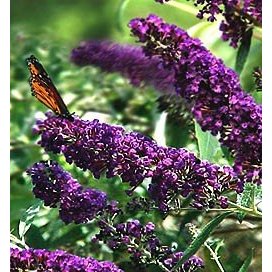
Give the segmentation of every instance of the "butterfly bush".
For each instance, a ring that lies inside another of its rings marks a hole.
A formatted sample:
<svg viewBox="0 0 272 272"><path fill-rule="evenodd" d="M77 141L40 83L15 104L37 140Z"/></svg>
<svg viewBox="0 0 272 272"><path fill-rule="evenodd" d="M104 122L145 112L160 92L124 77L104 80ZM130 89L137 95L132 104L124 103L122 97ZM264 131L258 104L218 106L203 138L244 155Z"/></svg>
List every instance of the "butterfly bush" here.
<svg viewBox="0 0 272 272"><path fill-rule="evenodd" d="M159 58L150 58L145 55L141 47L129 45L123 45L107 41L87 41L81 43L78 47L73 49L71 53L71 61L78 65L84 66L89 65L93 65L98 67L107 72L117 72L129 79L131 84L135 86L140 86L144 84L153 86L158 90L173 93L174 91L174 72L168 69L165 69L161 64Z"/></svg>
<svg viewBox="0 0 272 272"><path fill-rule="evenodd" d="M255 25L257 26L261 26L262 20L262 0L245 0L243 1L235 0L232 1L224 1L224 8L225 10L223 14L225 20L222 21L220 25L220 29L222 32L222 39L226 41L230 40L230 45L236 48L239 42L246 36L246 32Z"/></svg>
<svg viewBox="0 0 272 272"><path fill-rule="evenodd" d="M75 272L79 272L83 271L90 272L123 272L123 270L119 269L116 265L109 261L99 261L91 257L87 257L85 258L73 255L65 251L61 250L50 251L46 249L28 249L10 248L10 272L29 271L52 271Z"/></svg>
<svg viewBox="0 0 272 272"><path fill-rule="evenodd" d="M158 91L166 93L159 100L159 109L162 111L166 111L171 116L173 116L177 119L187 122L191 120L188 113L188 109L189 107L182 98L179 99L175 94L175 89L174 84L175 80L173 71L164 68L161 64L160 59L156 57L152 58L146 56L141 47L130 45L123 45L108 41L87 41L81 43L78 47L73 49L71 53L71 61L80 66L92 65L100 68L106 72L117 72L129 79L131 84L135 86L149 85L154 87Z"/></svg>
<svg viewBox="0 0 272 272"><path fill-rule="evenodd" d="M137 220L133 220L123 223L113 224L113 219L118 214L122 213L118 207L116 202L112 201L107 206L107 197L105 193L90 188L82 190L82 186L75 180L54 161L42 161L35 164L26 171L30 176L34 185L33 192L36 197L43 200L46 206L55 207L60 203L60 217L66 224L74 222L77 223L86 223L95 218L100 231L92 240L94 242L102 241L106 244L113 250L125 250L131 257L132 261L136 264L148 264L155 261L157 263L166 267L171 268L182 256L183 252L178 252L174 253L169 247L163 245L157 237L155 233L155 226L151 221L144 226ZM10 255L19 254L22 258L18 257L18 262L13 266L22 268L24 265L21 260L25 254L29 256L28 264L33 263L41 262L41 259L35 260L36 255L44 260L49 253L49 259L55 258L55 254L42 250L33 252L30 250L25 253L21 253L17 250ZM192 256L182 267L183 271L193 271L198 267L203 267L203 260L196 256ZM67 257L67 262L77 267L77 262L80 268L83 259L57 250L56 257L62 258ZM40 257L41 252L46 256ZM39 263L39 267L43 265ZM32 264L28 265L32 268ZM34 261L29 260L34 258Z"/></svg>
<svg viewBox="0 0 272 272"><path fill-rule="evenodd" d="M217 58L209 51L204 47L199 39L192 38L183 30L174 25L167 24L160 18L155 15L150 15L146 18L136 18L132 20L129 25L133 34L138 37L140 42L144 43L144 50L147 56L153 56L160 57L164 67L169 67L175 71L175 86L177 94L181 95L192 107L191 112L204 131L208 130L214 135L219 135L219 141L231 151L235 158L235 163L234 167L237 173L242 177L244 182L250 182L261 183L261 134L262 130L261 115L261 106L256 103L252 97L244 92L240 85L238 75L231 69L225 66L222 60Z"/></svg>
<svg viewBox="0 0 272 272"><path fill-rule="evenodd" d="M38 198L44 201L45 206L56 207L59 205L59 210L60 218L67 224L72 222L79 223L85 223L106 211L113 213L117 211L117 208L114 202L109 202L105 193L99 190L88 188L84 189L68 172L64 171L58 163L53 161L43 161L36 163L25 172L31 177L33 185L33 193L37 199Z"/></svg>
<svg viewBox="0 0 272 272"><path fill-rule="evenodd" d="M211 22L215 22L219 14L222 14L224 18L221 22L219 28L222 32L222 39L226 41L230 41L230 45L236 48L239 42L245 37L246 31L254 26L261 26L262 20L262 0L212 0L197 0L193 2L195 6L202 6L197 15L198 19L203 19L206 14L208 16L207 20ZM162 4L171 0L154 0Z"/></svg>
<svg viewBox="0 0 272 272"><path fill-rule="evenodd" d="M101 123L97 120L90 121L81 119L75 115L73 122L61 117L57 117L48 112L46 120L37 120L36 124L34 128L34 132L41 135L39 143L45 150L64 155L68 163L73 163L81 169L91 171L95 178L99 178L104 172L107 178L111 178L115 176L119 176L123 182L128 182L131 188L128 192L129 194L147 178L152 179L149 188L150 197L157 202L160 209L164 211L168 210L170 204L170 200L181 196L186 197L191 195L193 199L192 205L200 209L220 205L223 209L228 206L227 198L221 194L231 188L239 188L240 181L230 167L220 167L198 159L195 155L182 148L170 148L158 146L155 141L139 133L133 132L126 132L123 127ZM29 171L35 178L35 173ZM42 176L38 173L38 177Z"/></svg>
<svg viewBox="0 0 272 272"><path fill-rule="evenodd" d="M154 262L160 266L170 269L182 258L184 252L174 252L169 246L163 246L161 242L155 234L155 226L152 222L148 222L146 225L142 225L138 220L132 220L125 223L120 223L110 226L100 221L100 232L93 238L93 242L103 241L105 243L113 250L126 249L131 256L131 259L136 263L150 263ZM177 271L194 271L205 266L202 259L196 256L191 256Z"/></svg>

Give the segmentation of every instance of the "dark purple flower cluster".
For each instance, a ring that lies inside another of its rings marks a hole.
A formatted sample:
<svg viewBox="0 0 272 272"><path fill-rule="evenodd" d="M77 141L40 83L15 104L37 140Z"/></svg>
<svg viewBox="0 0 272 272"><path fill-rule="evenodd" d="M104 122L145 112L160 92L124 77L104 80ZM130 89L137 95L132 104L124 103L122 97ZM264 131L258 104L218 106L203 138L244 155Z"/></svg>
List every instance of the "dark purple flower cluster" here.
<svg viewBox="0 0 272 272"><path fill-rule="evenodd" d="M262 19L262 5L260 0L241 1L235 0L237 1L225 1L224 6L224 10L225 10L223 14L225 19L220 23L220 29L223 33L221 38L226 41L230 40L230 45L236 48L238 44L245 36L247 31L255 25L260 26Z"/></svg>
<svg viewBox="0 0 272 272"><path fill-rule="evenodd" d="M107 72L117 72L130 80L131 84L135 86L148 85L154 86L158 91L174 92L174 87L173 83L174 79L174 73L169 70L167 70L160 65L160 60L156 58L149 59L151 58L146 57L141 47L129 45L122 45L107 41L88 41L80 43L80 46L72 50L71 55L71 59L75 64L83 66L90 65L96 66Z"/></svg>
<svg viewBox="0 0 272 272"><path fill-rule="evenodd" d="M156 200L162 210L167 211L171 200L181 196L186 196L191 195L193 198L193 206L200 208L213 207L217 204L224 208L227 206L227 199L221 195L226 190L237 185L237 179L235 175L229 168L219 167L206 162L202 162L196 158L193 154L181 148L173 148L161 147L153 140L135 132L127 132L121 127L101 123L97 120L89 121L82 120L75 115L73 122L63 118L47 113L48 118L44 120L38 120L34 129L36 133L41 134L41 139L39 143L48 151L64 154L67 162L75 164L84 170L89 169L97 179L104 171L108 178L119 175L124 182L129 182L133 190L146 178L151 178L151 184L149 190L151 197Z"/></svg>
<svg viewBox="0 0 272 272"><path fill-rule="evenodd" d="M196 256L192 256L177 270L175 270L181 272L190 271L194 271L194 270L204 266L203 264L203 260L200 258ZM177 252L170 255L168 259L164 260L164 264L170 269L173 268L182 257L183 256L183 252Z"/></svg>
<svg viewBox="0 0 272 272"><path fill-rule="evenodd" d="M203 19L205 15L208 15L207 21L213 22L216 20L216 16L221 13L223 12L222 5L223 0L212 0L214 1L206 0L196 0L198 1L194 1L195 6L197 6L201 5L202 7L199 11L197 15L197 16L199 19ZM227 1L230 2L234 2L232 1Z"/></svg>
<svg viewBox="0 0 272 272"><path fill-rule="evenodd" d="M139 38L139 41L145 44L144 51L149 56L157 56L161 57L163 65L175 70L175 84L177 93L186 99L187 103L192 105L192 113L204 131L209 130L214 135L220 135L219 141L230 150L235 157L235 167L239 174L244 177L244 181L255 182L259 184L261 181L261 134L262 130L261 115L261 106L257 104L252 97L244 92L240 85L238 76L232 69L228 68L224 65L222 60L215 57L203 46L200 40L191 38L185 31L174 25L170 25L166 23L160 18L155 15L149 15L146 19L142 18L135 18L129 23L132 33Z"/></svg>
<svg viewBox="0 0 272 272"><path fill-rule="evenodd" d="M244 14L248 14L249 15L258 22L261 23L262 21L262 1L260 0L244 0L243 3L243 10ZM241 1L239 3L241 6Z"/></svg>
<svg viewBox="0 0 272 272"><path fill-rule="evenodd" d="M207 20L211 22L215 21L218 14L223 14L224 18L220 25L220 30L223 32L222 37L223 40L230 40L230 45L236 48L239 42L244 36L247 30L255 25L260 26L262 21L262 1L260 0L220 0L194 0L195 6L202 6L197 15L198 19L203 19L206 14L208 16ZM162 3L167 2L164 0L154 0L157 2Z"/></svg>
<svg viewBox="0 0 272 272"><path fill-rule="evenodd" d="M242 40L243 37L248 29L248 22L238 13L230 7L230 9L227 5L225 14L225 20L222 21L219 28L222 33L222 40L226 41L230 41L230 45L235 48L239 47L238 46L239 41Z"/></svg>
<svg viewBox="0 0 272 272"><path fill-rule="evenodd" d="M133 220L125 223L116 224L112 226L103 221L100 221L100 233L96 235L93 239L94 242L98 241L102 241L108 245L112 250L121 249L128 252L130 255L132 260L137 264L148 264L154 262L167 268L171 269L184 254L181 252L173 253L172 249L167 246L163 246L161 242L157 237L155 233L155 226L151 221L145 225L143 225L137 220ZM192 256L189 260L185 262L180 271L194 271L196 269L204 266L202 259L196 256Z"/></svg>
<svg viewBox="0 0 272 272"><path fill-rule="evenodd" d="M32 167L27 170L27 174L31 177L33 185L34 185L33 190L35 197L42 199L46 206L55 207L59 204L59 208L60 218L67 224L72 222L79 223L85 223L92 219L96 216L109 209L113 210L111 206L107 201L107 195L103 192L95 189L89 188L84 189L75 179L73 179L69 173L64 171L56 162L50 161L48 162L43 162L35 163Z"/></svg>
<svg viewBox="0 0 272 272"><path fill-rule="evenodd" d="M34 129L37 133L41 134L41 141L39 142L46 151L51 151L55 153L63 153L68 163L74 162L77 166L84 170L90 170L93 174L95 178L100 178L101 174L105 172L108 179L118 175L125 182L129 182L132 187L139 185L145 178L153 176L152 166L155 165L163 149L157 146L156 142L145 136L134 132L126 133L122 127L118 126L112 126L104 123L100 123L98 120L88 121L83 120L75 116L73 123L66 119L56 117L48 112L46 120L38 120Z"/></svg>
<svg viewBox="0 0 272 272"><path fill-rule="evenodd" d="M87 257L85 258L70 254L62 250L51 251L44 249L28 249L10 248L10 272L29 271L51 271L74 272L83 272L81 271L90 272L122 272L123 270L119 269L116 265L111 262L107 261L99 261L91 257Z"/></svg>
<svg viewBox="0 0 272 272"><path fill-rule="evenodd" d="M55 162L38 162L26 171L31 176L34 187L33 191L35 196L45 201L47 206L56 207L60 202L60 217L65 223L69 223L73 221L76 223L83 223L94 218L97 215L105 214L106 209L110 215L118 213L116 203L111 203L107 206L107 199L105 194L97 190L91 189L87 189L83 190L82 186L76 181ZM100 233L96 235L93 241L102 240L112 249L125 249L129 253L136 264L148 264L153 261L163 264L166 258L165 266L170 267L178 261L180 255L174 255L170 248L161 245L161 243L154 233L155 225L150 222L143 226L137 219L129 222L116 224L108 223L106 217L102 216L98 218L98 225L100 228ZM40 271L54 267L58 271L83 271L70 269L84 269L84 265L91 269L86 271L113 271L111 270L102 270L108 268L112 269L113 264L106 262L99 262L90 258L82 258L60 251L51 252L46 250L35 250L31 249L22 251L18 249L12 249L11 257L12 271L18 271L15 269L41 269ZM203 261L197 257L194 256L184 264L182 271L193 271L197 268L203 266ZM101 270L90 270L95 269L92 265L101 265Z"/></svg>
<svg viewBox="0 0 272 272"><path fill-rule="evenodd" d="M159 208L163 211L167 210L173 196L180 195L183 197L187 197L192 196L193 200L192 205L198 209L202 209L206 207L214 207L217 203L223 208L228 208L228 202L226 197L221 194L235 184L235 173L233 173L233 169L229 167L220 167L198 159L193 154L181 149L169 148L164 159L159 162L153 175L151 184L149 188L149 192L152 199L159 203Z"/></svg>

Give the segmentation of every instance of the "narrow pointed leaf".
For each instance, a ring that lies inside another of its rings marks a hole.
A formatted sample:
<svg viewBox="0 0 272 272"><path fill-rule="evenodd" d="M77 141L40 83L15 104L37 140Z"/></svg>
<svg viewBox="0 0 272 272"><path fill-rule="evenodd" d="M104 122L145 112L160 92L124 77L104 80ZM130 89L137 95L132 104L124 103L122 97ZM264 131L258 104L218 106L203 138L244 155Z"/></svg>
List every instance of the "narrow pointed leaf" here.
<svg viewBox="0 0 272 272"><path fill-rule="evenodd" d="M41 200L37 200L31 207L26 210L21 219L19 223L19 236L20 238L24 237L24 236L29 229L35 218L35 217L39 211L41 206L43 202Z"/></svg>
<svg viewBox="0 0 272 272"><path fill-rule="evenodd" d="M240 194L238 194L237 199L237 204L244 207L248 208L252 208L256 203L254 203L258 197L259 200L261 197L261 191L260 186L258 186L254 184L247 183L244 187L244 191ZM242 222L246 214L245 212L241 211L240 210L237 214L237 217L240 223Z"/></svg>
<svg viewBox="0 0 272 272"><path fill-rule="evenodd" d="M235 70L239 75L242 72L244 67L249 53L251 42L252 35L253 31L251 27L245 34L245 35L241 41L241 43L237 53L236 61L235 66Z"/></svg>
<svg viewBox="0 0 272 272"><path fill-rule="evenodd" d="M172 269L171 271L176 271L176 269L180 268L185 261L189 259L192 255L196 253L197 251L207 239L213 230L228 216L233 212L230 211L217 215L212 221L211 221L207 224L205 226L200 232L198 235L184 252L184 255Z"/></svg>
<svg viewBox="0 0 272 272"><path fill-rule="evenodd" d="M130 0L121 0L117 11L117 27L120 32L123 32L124 31L123 22L123 17L124 11L129 1Z"/></svg>
<svg viewBox="0 0 272 272"><path fill-rule="evenodd" d="M195 122L195 134L197 139L199 152L199 158L202 160L207 160L211 162L217 163L217 158L222 158L224 155L220 146L219 142L215 136L211 135L211 133L207 131L205 132L203 131L197 122Z"/></svg>
<svg viewBox="0 0 272 272"><path fill-rule="evenodd" d="M247 272L252 260L253 256L253 249L252 249L249 255L245 260L242 266L241 267L238 272Z"/></svg>

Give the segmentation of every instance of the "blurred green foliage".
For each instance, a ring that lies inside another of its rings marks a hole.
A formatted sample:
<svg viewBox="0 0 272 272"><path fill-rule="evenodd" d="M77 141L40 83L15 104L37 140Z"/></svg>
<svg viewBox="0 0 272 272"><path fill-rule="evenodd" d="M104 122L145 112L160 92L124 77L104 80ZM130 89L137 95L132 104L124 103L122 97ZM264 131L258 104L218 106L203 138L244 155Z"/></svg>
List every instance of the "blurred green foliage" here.
<svg viewBox="0 0 272 272"><path fill-rule="evenodd" d="M79 44L82 39L109 39L123 43L136 41L130 34L126 25L132 17L145 16L151 12L159 15L169 22L177 24L186 29L195 37L199 37L212 52L223 59L228 66L234 67L236 51L220 40L218 29L218 25L201 22L192 14L184 13L177 9L156 4L153 0L130 0L121 16L123 31L118 30L118 8L121 1L111 0L47 1L11 0L11 122L10 126L11 138L11 233L18 237L19 222L28 208L35 203L29 178L25 174L25 169L41 159L55 159L68 171L85 186L95 187L107 192L110 198L118 200L123 207L130 199L124 192L129 187L117 178L109 180L102 178L96 181L90 173L81 171L72 165L68 165L62 156L47 155L36 143L38 139L32 133L32 127L37 117L41 116L47 109L32 96L27 80L29 76L24 59L33 53L41 61L68 105L70 111L89 119L98 118L109 123L123 125L129 130L139 131L160 141L164 138L167 145L187 148L199 155L198 142L191 132L191 126L185 123L159 122L161 116L157 108L158 93L150 87L138 88L132 87L127 80L116 74L106 74L93 67L80 68L70 63L69 56L71 49ZM58 218L58 210L41 207L24 238L28 245L35 248L64 249L82 256L91 255L99 259L113 260L124 267L129 271L129 257L113 252L107 247L91 243L91 237L98 231L93 223L81 225L65 225ZM157 222L157 233L165 244L176 243L179 250L184 250L188 244L181 231L187 222L194 222L200 225L209 220L210 216L205 219L199 212L187 213L177 216L168 217L164 221L161 215L155 211L148 214L144 212L124 214L120 221L136 217L143 223L150 221ZM219 249L223 261L227 264L226 271L237 271L249 249L258 245L259 240L257 235L246 235L227 240L225 246ZM260 94L254 93L254 84L251 74L253 68L261 65L261 42L253 40L246 67L241 75L242 85L260 101ZM140 196L147 196L146 185L144 184L135 191ZM209 271L209 257L205 250L201 253L208 265L207 271ZM223 241L224 237L220 236L213 240L215 247ZM167 133L155 134L157 126L162 126ZM222 163L217 153L214 158L215 162ZM260 261L255 262L256 267L260 268ZM218 149L218 143L214 143Z"/></svg>

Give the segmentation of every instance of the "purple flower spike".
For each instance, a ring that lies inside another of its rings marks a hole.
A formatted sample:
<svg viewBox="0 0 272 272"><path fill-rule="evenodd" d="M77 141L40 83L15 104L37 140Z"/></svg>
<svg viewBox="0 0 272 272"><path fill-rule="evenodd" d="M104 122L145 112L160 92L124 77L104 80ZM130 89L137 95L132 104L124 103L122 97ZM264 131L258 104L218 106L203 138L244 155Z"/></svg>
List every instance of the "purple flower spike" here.
<svg viewBox="0 0 272 272"><path fill-rule="evenodd" d="M63 118L57 117L49 113L46 119L37 121L35 131L41 135L40 144L48 151L63 154L68 162L73 163L84 170L90 170L97 179L104 171L108 178L119 176L123 182L129 182L132 188L130 192L134 190L146 178L151 178L149 192L152 199L156 201L161 210L166 211L175 203L174 199L191 195L193 199L192 205L199 209L216 206L227 207L227 199L222 199L222 194L228 189L235 188L239 183L236 174L228 167L221 167L199 160L191 153L184 149L161 147L154 141L136 132L126 132L122 127L99 123L98 120L86 121L75 116L73 122ZM65 182L61 181L62 198L60 207L62 219L69 222L70 215L66 210L70 211L74 209L73 217L81 216L85 218L89 199L98 199L97 203L104 203L102 193L90 192L74 185L74 181L68 176ZM34 165L34 170L27 170L35 178L44 176L38 172L41 166ZM94 210L101 210L104 204L100 206L95 206ZM72 220L83 222L82 218ZM46 185L49 179L45 175ZM92 211L87 212L92 218ZM81 213L75 214L77 210L81 210ZM52 194L56 192L51 189ZM65 214L69 217L66 220Z"/></svg>
<svg viewBox="0 0 272 272"><path fill-rule="evenodd" d="M130 23L132 33L139 38L139 40L145 44L144 49L148 56L153 56L160 57L163 66L168 67L175 70L175 82L176 92L183 97L192 108L191 112L204 131L209 131L214 135L220 135L219 141L229 149L235 158L235 168L244 180L244 182L250 182L261 183L261 137L262 129L261 116L262 107L256 103L253 98L242 90L239 82L239 78L235 72L224 65L222 60L215 57L203 46L200 40L192 38L183 30L174 25L169 25L155 15L149 15L146 19L142 18L133 19Z"/></svg>
<svg viewBox="0 0 272 272"><path fill-rule="evenodd" d="M35 163L32 167L27 170L27 174L31 176L34 187L33 190L35 197L42 199L46 206L55 207L59 204L60 214L60 218L67 224L72 222L79 223L85 223L97 216L107 209L107 196L104 192L94 189L89 188L85 189L56 163L57 162L43 162ZM114 211L114 210L111 206L111 210Z"/></svg>
<svg viewBox="0 0 272 272"><path fill-rule="evenodd" d="M56 117L49 113L47 119L42 122L38 121L36 125L35 131L41 134L41 141L39 142L46 151L51 151L55 153L63 153L68 163L74 162L77 166L84 170L90 170L93 174L95 178L99 178L104 171L109 178L119 175L124 182L129 182L132 187L139 185L145 178L152 176L152 167L160 155L162 148L157 146L156 142L147 137L135 132L127 133L121 126L112 126L104 123L100 123L98 120L86 121L76 117L73 123L66 119Z"/></svg>
<svg viewBox="0 0 272 272"><path fill-rule="evenodd" d="M111 262L107 261L99 261L91 257L87 257L85 258L70 254L67 252L61 250L51 251L44 249L28 249L10 248L10 272L25 271L54 271L77 272L85 271L88 272L101 272L105 271L110 272L123 272L123 270L119 269L116 265Z"/></svg>
<svg viewBox="0 0 272 272"><path fill-rule="evenodd" d="M230 45L235 48L238 46L239 41L245 37L246 31L254 26L261 26L262 20L262 0L230 0L226 1L222 0L194 0L194 5L197 6L201 6L201 7L197 15L198 19L203 19L206 14L208 16L206 20L213 22L217 20L216 18L218 14L222 14L224 16L224 20L221 21L220 28L222 32L222 39L226 41L230 40ZM154 0L162 4L171 0Z"/></svg>
<svg viewBox="0 0 272 272"><path fill-rule="evenodd" d="M72 50L71 55L71 59L75 64L83 66L90 65L96 66L107 72L117 72L129 79L131 84L135 86L140 86L144 84L153 86L156 90L174 93L174 72L164 68L160 64L160 60L157 58L151 58L146 57L141 47L129 45L123 45L107 41L87 41L81 43L80 46Z"/></svg>
<svg viewBox="0 0 272 272"><path fill-rule="evenodd" d="M211 22L215 21L217 15L223 12L223 10L221 6L222 5L224 1L222 0L212 0L214 1L208 0L195 0L194 3L195 6L202 6L197 15L197 16L199 19L203 19L204 17L204 15L209 15L208 16L207 20ZM168 2L171 0L154 0L162 4L166 2ZM232 1L227 1L230 2L234 2ZM235 1L237 0L233 0Z"/></svg>

